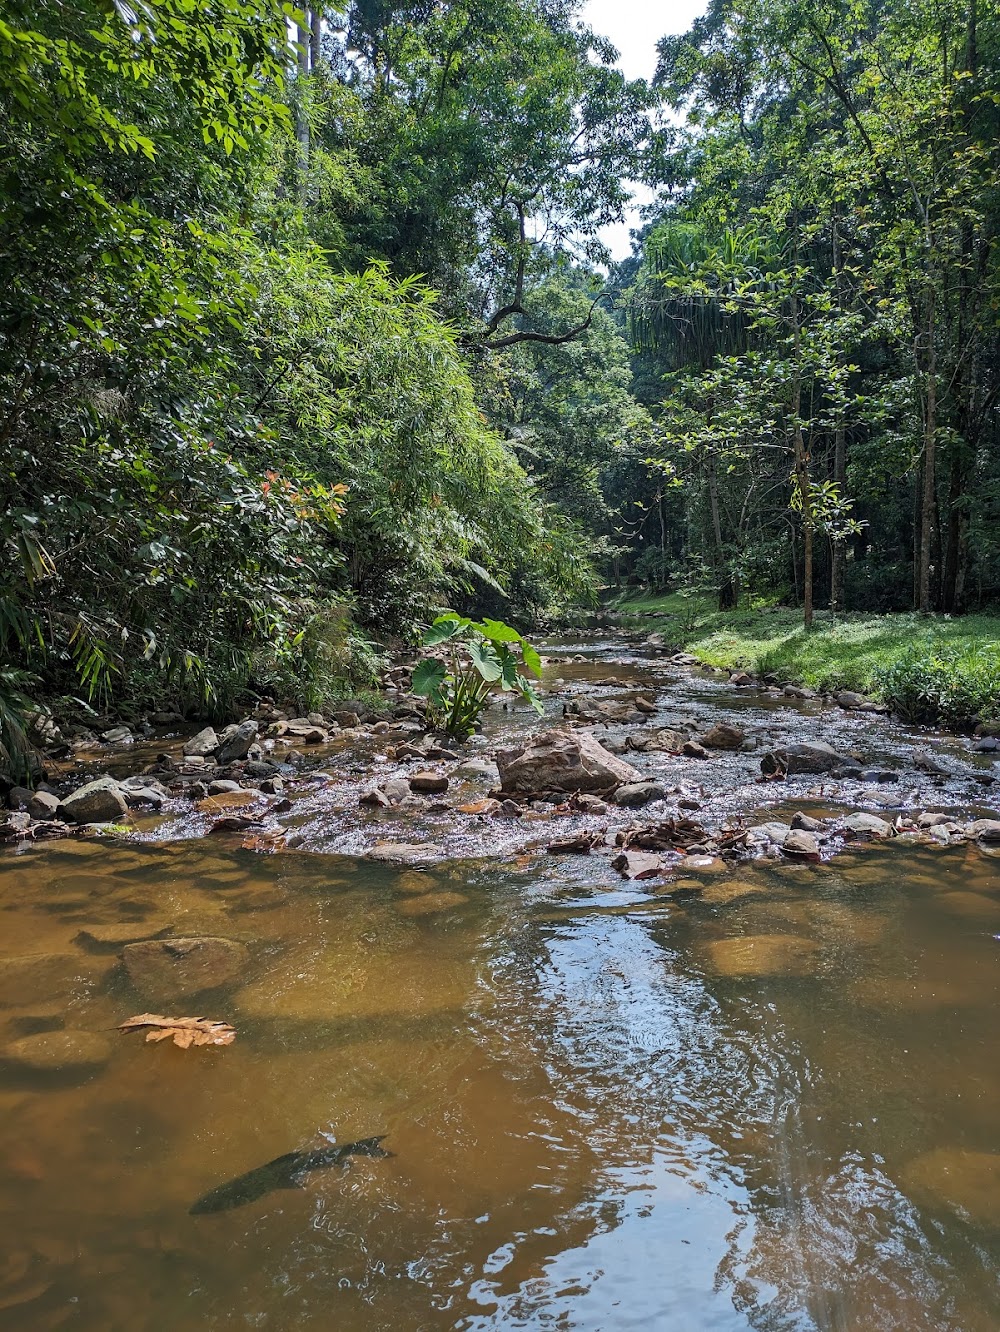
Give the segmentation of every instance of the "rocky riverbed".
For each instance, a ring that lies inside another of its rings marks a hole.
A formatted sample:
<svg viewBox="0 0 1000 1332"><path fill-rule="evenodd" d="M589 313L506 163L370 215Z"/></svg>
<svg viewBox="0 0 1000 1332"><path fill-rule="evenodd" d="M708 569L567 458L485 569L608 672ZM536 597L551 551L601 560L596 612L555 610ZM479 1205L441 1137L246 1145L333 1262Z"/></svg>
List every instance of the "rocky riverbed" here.
<svg viewBox="0 0 1000 1332"><path fill-rule="evenodd" d="M663 881L723 862L762 858L827 859L852 843L893 840L944 847L969 841L985 855L1000 854L1000 754L992 734L961 737L903 726L858 694L821 698L799 687L704 669L684 654L669 654L657 636L585 635L547 645L543 718L496 697L481 732L463 745L427 731L424 701L408 692L410 664L400 663L386 677L385 707L374 713L360 703L295 718L268 703L224 729L163 724L149 737L123 727L109 729L97 749L89 736L74 752L54 747L49 779L34 792L14 787L0 819L0 838L16 847L60 836L110 836L149 842L213 835L264 853L291 849L358 856L418 866L438 861L585 855L606 858L609 875Z"/></svg>

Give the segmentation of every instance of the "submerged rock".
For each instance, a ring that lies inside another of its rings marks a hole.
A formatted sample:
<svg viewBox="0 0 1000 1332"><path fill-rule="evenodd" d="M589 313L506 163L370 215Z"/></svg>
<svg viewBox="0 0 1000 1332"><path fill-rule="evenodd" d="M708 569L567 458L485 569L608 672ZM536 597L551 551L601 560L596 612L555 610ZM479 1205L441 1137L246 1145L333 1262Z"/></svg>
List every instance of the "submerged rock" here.
<svg viewBox="0 0 1000 1332"><path fill-rule="evenodd" d="M413 917L433 914L453 909L466 903L469 899L462 894L451 891L442 891L421 894L405 898L398 903L396 908L401 914Z"/></svg>
<svg viewBox="0 0 1000 1332"><path fill-rule="evenodd" d="M919 1156L906 1166L902 1175L903 1186L920 1203L931 1206L943 1206L974 1224L996 1227L1000 1224L1000 1154L970 1151L943 1146Z"/></svg>
<svg viewBox="0 0 1000 1332"><path fill-rule="evenodd" d="M549 790L570 792L579 791L599 792L642 781L642 774L607 750L591 734L555 729L533 738L522 748L497 751L497 758L502 790L509 792L528 792Z"/></svg>
<svg viewBox="0 0 1000 1332"><path fill-rule="evenodd" d="M225 938L208 936L145 941L127 945L122 952L122 958L130 980L142 993L171 998L185 996L226 984L239 976L249 963L250 953L244 944Z"/></svg>
<svg viewBox="0 0 1000 1332"><path fill-rule="evenodd" d="M60 816L78 824L114 822L121 820L127 813L127 801L119 783L110 777L104 777L88 783L63 799L60 805Z"/></svg>
<svg viewBox="0 0 1000 1332"><path fill-rule="evenodd" d="M113 1048L111 1042L103 1035L84 1031L54 1030L25 1036L8 1044L0 1049L0 1061L10 1067L27 1072L42 1074L85 1074L102 1066L110 1059Z"/></svg>
<svg viewBox="0 0 1000 1332"><path fill-rule="evenodd" d="M779 934L747 935L736 938L713 941L706 946L713 969L721 975L734 978L745 978L775 975L808 976L814 972L819 947L814 942L798 936Z"/></svg>

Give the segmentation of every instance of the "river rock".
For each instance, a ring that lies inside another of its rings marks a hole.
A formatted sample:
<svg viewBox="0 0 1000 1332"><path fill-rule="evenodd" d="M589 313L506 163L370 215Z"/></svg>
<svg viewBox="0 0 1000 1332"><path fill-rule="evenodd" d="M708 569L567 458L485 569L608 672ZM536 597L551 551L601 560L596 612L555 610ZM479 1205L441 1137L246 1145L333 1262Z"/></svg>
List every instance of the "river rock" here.
<svg viewBox="0 0 1000 1332"><path fill-rule="evenodd" d="M967 824L965 830L966 834L981 842L989 844L1000 844L1000 819L980 819Z"/></svg>
<svg viewBox="0 0 1000 1332"><path fill-rule="evenodd" d="M32 794L27 805L27 813L34 819L50 819L56 816L60 802L58 797L48 791L38 791Z"/></svg>
<svg viewBox="0 0 1000 1332"><path fill-rule="evenodd" d="M373 788L364 792L358 799L359 806L375 808L388 808L392 803L388 794L377 788Z"/></svg>
<svg viewBox="0 0 1000 1332"><path fill-rule="evenodd" d="M364 853L365 859L391 864L419 866L430 865L440 858L430 846L417 844L378 842Z"/></svg>
<svg viewBox="0 0 1000 1332"><path fill-rule="evenodd" d="M766 754L761 761L761 770L767 776L783 770L790 774L830 772L841 767L854 768L859 766L852 759L839 753L826 743L819 741L804 741L790 744Z"/></svg>
<svg viewBox="0 0 1000 1332"><path fill-rule="evenodd" d="M0 1060L9 1067L36 1074L85 1074L102 1066L110 1059L113 1048L111 1042L104 1036L93 1032L70 1030L54 1030L25 1036L0 1048Z"/></svg>
<svg viewBox="0 0 1000 1332"><path fill-rule="evenodd" d="M902 1173L903 1186L919 1202L925 1205L945 1207L973 1224L995 1227L1000 1216L1000 1154L964 1150L942 1146L912 1160Z"/></svg>
<svg viewBox="0 0 1000 1332"><path fill-rule="evenodd" d="M227 728L220 740L216 756L217 763L221 766L246 758L258 735L258 722L248 718L235 727Z"/></svg>
<svg viewBox="0 0 1000 1332"><path fill-rule="evenodd" d="M821 831L823 827L822 822L808 815L801 811L797 811L792 817L790 826L793 831L799 830L813 833L817 833Z"/></svg>
<svg viewBox="0 0 1000 1332"><path fill-rule="evenodd" d="M689 740L682 745L681 752L683 756L704 760L711 758L709 751L697 741Z"/></svg>
<svg viewBox="0 0 1000 1332"><path fill-rule="evenodd" d="M626 807L638 807L655 800L662 800L666 794L666 790L661 784L650 781L626 784L617 788L612 797L615 804Z"/></svg>
<svg viewBox="0 0 1000 1332"><path fill-rule="evenodd" d="M116 743L131 742L134 738L132 733L129 727L124 725L109 729L101 735L102 740L107 743Z"/></svg>
<svg viewBox="0 0 1000 1332"><path fill-rule="evenodd" d="M242 789L239 782L231 779L218 779L210 782L208 786L208 794L214 796L236 792Z"/></svg>
<svg viewBox="0 0 1000 1332"><path fill-rule="evenodd" d="M446 775L429 771L420 771L410 776L409 781L410 790L418 794L441 794L447 791L449 786L449 779Z"/></svg>
<svg viewBox="0 0 1000 1332"><path fill-rule="evenodd" d="M646 715L654 715L658 708L657 703L653 700L642 695L637 695L634 701L634 705L637 711Z"/></svg>
<svg viewBox="0 0 1000 1332"><path fill-rule="evenodd" d="M614 857L611 862L612 867L619 871L626 879L639 881L659 876L664 870L664 864L658 856L643 852L630 850L621 852Z"/></svg>
<svg viewBox="0 0 1000 1332"><path fill-rule="evenodd" d="M700 743L708 749L716 749L730 751L740 750L746 739L745 733L739 728L725 722L717 724L700 737Z"/></svg>
<svg viewBox="0 0 1000 1332"><path fill-rule="evenodd" d="M107 975L108 965L95 959L84 957L77 953L53 953L19 954L0 958L0 1006L15 1007L64 998L102 980Z"/></svg>
<svg viewBox="0 0 1000 1332"><path fill-rule="evenodd" d="M464 779L476 779L499 780L499 774L496 764L486 759L471 758L459 763L453 770L453 776Z"/></svg>
<svg viewBox="0 0 1000 1332"><path fill-rule="evenodd" d="M164 801L169 798L169 791L151 775L136 775L125 779L119 784L129 808L146 807L158 810Z"/></svg>
<svg viewBox="0 0 1000 1332"><path fill-rule="evenodd" d="M244 944L224 938L207 936L144 941L127 945L122 952L122 959L130 979L138 990L151 996L174 999L229 983L242 973L250 961L250 952Z"/></svg>
<svg viewBox="0 0 1000 1332"><path fill-rule="evenodd" d="M835 700L840 706L846 710L857 709L865 707L869 702L866 697L856 692L847 690L843 690L835 694Z"/></svg>
<svg viewBox="0 0 1000 1332"><path fill-rule="evenodd" d="M785 855L818 859L820 854L820 848L818 839L815 833L801 829L792 829L785 837L780 846Z"/></svg>
<svg viewBox="0 0 1000 1332"><path fill-rule="evenodd" d="M782 688L782 692L785 697L801 700L809 700L815 698L815 691L807 687L790 683L786 683Z"/></svg>
<svg viewBox="0 0 1000 1332"><path fill-rule="evenodd" d="M20 811L28 810L34 793L28 788L17 785L13 785L7 794L7 805L11 810Z"/></svg>
<svg viewBox="0 0 1000 1332"><path fill-rule="evenodd" d="M874 815L862 812L847 816L842 825L845 832L854 837L870 837L878 839L886 839L892 837L895 831L892 824Z"/></svg>
<svg viewBox="0 0 1000 1332"><path fill-rule="evenodd" d="M748 840L754 844L769 843L782 847L791 830L790 825L779 821L771 821L764 824L753 827L748 830Z"/></svg>
<svg viewBox="0 0 1000 1332"><path fill-rule="evenodd" d="M433 914L453 909L466 903L468 899L465 895L452 891L438 891L405 898L397 904L397 910L403 915L415 917Z"/></svg>
<svg viewBox="0 0 1000 1332"><path fill-rule="evenodd" d="M737 938L717 940L706 945L712 968L721 975L733 978L750 978L775 975L803 976L814 973L818 950L818 946L810 940L793 935L774 934L770 935L745 935Z"/></svg>
<svg viewBox="0 0 1000 1332"><path fill-rule="evenodd" d="M199 812L209 814L223 813L228 810L242 808L252 804L260 797L255 790L245 790L238 787L232 791L227 791L201 799L196 804L196 808Z"/></svg>
<svg viewBox="0 0 1000 1332"><path fill-rule="evenodd" d="M550 790L570 792L577 790L595 792L616 788L624 784L642 782L642 774L606 749L589 733L554 729L533 738L522 748L498 751L496 757L503 791L524 792Z"/></svg>
<svg viewBox="0 0 1000 1332"><path fill-rule="evenodd" d="M182 753L186 756L207 757L215 753L219 745L219 738L213 727L207 726L190 739L182 746Z"/></svg>
<svg viewBox="0 0 1000 1332"><path fill-rule="evenodd" d="M0 842L8 842L21 840L30 835L31 816L25 811L10 811L0 815Z"/></svg>
<svg viewBox="0 0 1000 1332"><path fill-rule="evenodd" d="M78 824L114 822L121 820L127 813L127 801L119 783L110 777L104 777L86 784L61 801L59 813L61 817Z"/></svg>

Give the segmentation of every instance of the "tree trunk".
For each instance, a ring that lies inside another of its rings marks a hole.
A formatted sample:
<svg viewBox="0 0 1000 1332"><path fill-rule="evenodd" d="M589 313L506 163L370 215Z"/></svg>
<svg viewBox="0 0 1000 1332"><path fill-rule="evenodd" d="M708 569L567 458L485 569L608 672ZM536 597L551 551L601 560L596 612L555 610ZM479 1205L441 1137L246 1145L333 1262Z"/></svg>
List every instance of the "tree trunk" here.
<svg viewBox="0 0 1000 1332"><path fill-rule="evenodd" d="M928 344L926 354L923 459L923 482L921 502L921 516L918 611L922 614L929 614L931 607L932 552L935 510L936 488L937 385L936 378L935 294L932 286L928 296L926 335Z"/></svg>
<svg viewBox="0 0 1000 1332"><path fill-rule="evenodd" d="M813 622L813 553L814 521L809 470L809 457L805 444L801 422L802 391L801 370L801 331L797 298L792 299L792 313L794 333L793 350L794 359L791 407L793 431L794 472L803 529L803 619L806 630L811 629Z"/></svg>
<svg viewBox="0 0 1000 1332"><path fill-rule="evenodd" d="M304 87L300 85L296 102L296 128L298 189L300 200L304 201L306 196L310 154L310 130L306 111ZM300 78L308 75L310 70L311 28L306 25L297 25L297 53L298 71Z"/></svg>
<svg viewBox="0 0 1000 1332"><path fill-rule="evenodd" d="M830 560L831 575L830 608L835 615L844 609L844 596L846 553L846 541L833 539L831 543ZM846 430L842 411L838 410L835 434L833 478L842 500L846 483ZM835 210L832 226L833 261L835 274L838 310L843 307L842 281L843 261L839 239L838 220Z"/></svg>
<svg viewBox="0 0 1000 1332"><path fill-rule="evenodd" d="M314 7L311 12L310 53L310 62L312 71L319 67L321 59L322 25L322 12L320 7Z"/></svg>

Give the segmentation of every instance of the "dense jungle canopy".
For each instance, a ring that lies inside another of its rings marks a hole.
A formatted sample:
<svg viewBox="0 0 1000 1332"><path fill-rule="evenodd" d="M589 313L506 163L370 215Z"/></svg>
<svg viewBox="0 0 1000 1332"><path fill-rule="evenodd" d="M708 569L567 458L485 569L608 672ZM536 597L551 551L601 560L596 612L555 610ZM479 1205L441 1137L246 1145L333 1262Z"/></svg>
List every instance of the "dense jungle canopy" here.
<svg viewBox="0 0 1000 1332"><path fill-rule="evenodd" d="M248 690L317 701L340 686L362 684L376 638L405 636L446 606L529 624L595 604L602 585L708 586L732 603L770 597L812 609L962 611L1000 600L999 274L1000 14L992 0L717 0L684 36L663 38L652 83L626 80L610 43L583 23L576 0L368 0L303 9L270 0L5 0L0 3L0 462L5 500L0 515L0 696L171 697L222 712ZM601 229L623 216L636 182L656 191L628 260L611 264Z"/></svg>

